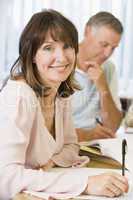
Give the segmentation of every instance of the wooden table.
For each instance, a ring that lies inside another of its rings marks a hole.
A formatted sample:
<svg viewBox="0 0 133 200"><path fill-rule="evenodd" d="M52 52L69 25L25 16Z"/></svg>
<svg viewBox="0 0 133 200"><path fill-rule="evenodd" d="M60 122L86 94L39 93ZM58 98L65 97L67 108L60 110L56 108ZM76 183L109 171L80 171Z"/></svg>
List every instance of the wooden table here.
<svg viewBox="0 0 133 200"><path fill-rule="evenodd" d="M21 194L17 194L13 200L45 200L43 199L26 194L22 193Z"/></svg>

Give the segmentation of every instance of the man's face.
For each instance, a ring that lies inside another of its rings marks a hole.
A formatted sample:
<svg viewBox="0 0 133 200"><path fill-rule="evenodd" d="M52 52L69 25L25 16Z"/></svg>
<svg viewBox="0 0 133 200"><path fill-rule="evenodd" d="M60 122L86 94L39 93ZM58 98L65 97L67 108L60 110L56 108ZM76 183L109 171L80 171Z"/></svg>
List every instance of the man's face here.
<svg viewBox="0 0 133 200"><path fill-rule="evenodd" d="M86 54L87 61L94 61L98 63L99 64L101 64L109 58L112 54L114 50L118 45L120 41L121 35L119 34L109 27L105 26L97 28L90 28L89 25L86 29L84 41L84 49L86 53L85 56Z"/></svg>

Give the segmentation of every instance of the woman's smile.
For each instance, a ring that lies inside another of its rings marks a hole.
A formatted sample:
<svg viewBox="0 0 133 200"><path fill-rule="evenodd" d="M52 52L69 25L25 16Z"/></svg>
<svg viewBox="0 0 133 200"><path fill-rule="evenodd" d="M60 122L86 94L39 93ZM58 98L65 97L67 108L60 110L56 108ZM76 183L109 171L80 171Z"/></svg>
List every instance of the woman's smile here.
<svg viewBox="0 0 133 200"><path fill-rule="evenodd" d="M56 69L59 71L63 71L67 68L68 68L70 64L67 64L63 65L56 65L52 66L54 65L49 66L49 68Z"/></svg>

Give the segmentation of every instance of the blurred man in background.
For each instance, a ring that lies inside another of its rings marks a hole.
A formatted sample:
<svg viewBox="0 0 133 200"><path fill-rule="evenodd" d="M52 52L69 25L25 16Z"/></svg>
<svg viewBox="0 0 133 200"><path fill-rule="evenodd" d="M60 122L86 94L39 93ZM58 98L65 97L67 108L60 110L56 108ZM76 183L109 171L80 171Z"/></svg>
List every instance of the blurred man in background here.
<svg viewBox="0 0 133 200"><path fill-rule="evenodd" d="M91 17L87 23L85 28L84 37L82 41L79 45L79 52L77 62L77 68L75 73L75 77L81 87L81 90L76 92L73 96L72 102L73 110L73 117L79 141L86 141L95 139L106 138L110 138L115 137L115 133L120 124L122 118L121 105L118 97L117 88L117 81L115 67L113 63L107 60L112 54L117 46L118 46L123 32L123 28L121 22L114 16L108 12L100 12L95 15Z"/></svg>

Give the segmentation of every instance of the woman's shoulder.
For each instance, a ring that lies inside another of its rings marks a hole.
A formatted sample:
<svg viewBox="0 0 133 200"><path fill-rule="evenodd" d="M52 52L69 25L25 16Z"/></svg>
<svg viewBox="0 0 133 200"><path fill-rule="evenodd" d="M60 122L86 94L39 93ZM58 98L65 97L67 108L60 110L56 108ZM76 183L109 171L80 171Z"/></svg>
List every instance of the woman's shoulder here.
<svg viewBox="0 0 133 200"><path fill-rule="evenodd" d="M15 89L19 88L25 91L33 92L33 89L26 83L27 82L21 79L19 80L13 80L9 79L7 82L7 85L6 86L11 88L15 88L13 89L17 88Z"/></svg>
<svg viewBox="0 0 133 200"><path fill-rule="evenodd" d="M1 95L8 96L11 98L14 97L22 97L26 99L27 98L31 98L31 97L36 100L37 100L36 94L35 93L31 87L26 83L26 81L19 79L21 80L13 80L9 79L4 87L1 92Z"/></svg>

